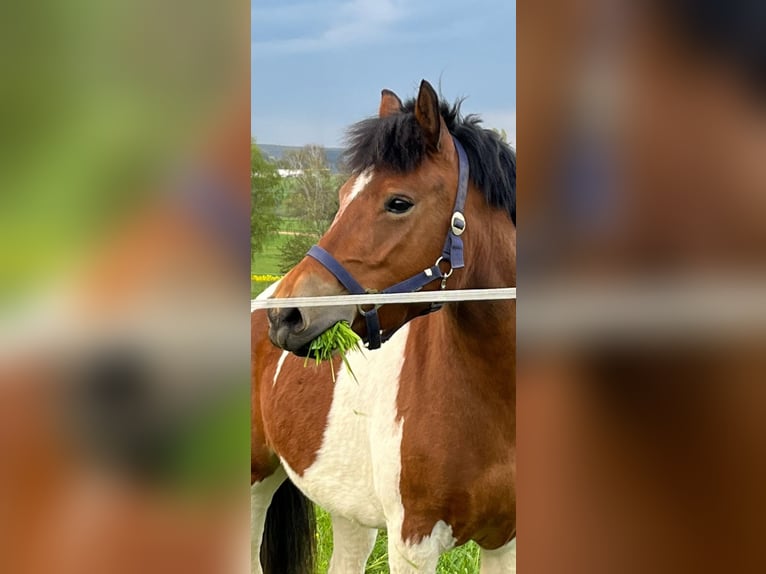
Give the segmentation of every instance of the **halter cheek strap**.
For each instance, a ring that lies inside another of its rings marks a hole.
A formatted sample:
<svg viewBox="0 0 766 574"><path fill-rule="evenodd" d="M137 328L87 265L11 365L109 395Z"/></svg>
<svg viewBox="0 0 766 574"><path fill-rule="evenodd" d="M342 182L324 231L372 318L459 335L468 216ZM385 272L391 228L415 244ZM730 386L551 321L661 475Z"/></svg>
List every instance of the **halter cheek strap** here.
<svg viewBox="0 0 766 574"><path fill-rule="evenodd" d="M441 280L441 289L446 289L446 281L455 269L464 268L464 253L462 235L466 227L464 212L469 176L469 167L466 152L458 140L453 135L453 140L458 156L458 186L454 209L450 221L450 226L441 255L432 266L411 277L382 290L381 293L403 293L416 292L435 280ZM307 255L322 264L352 294L364 294L372 291L362 287L348 271L328 252L317 244L310 248ZM357 310L366 320L368 349L378 349L382 343L380 324L377 310L379 305L365 311L360 305ZM443 304L433 304L421 314L427 314L440 309ZM444 261L450 263L450 269L444 274L438 265Z"/></svg>

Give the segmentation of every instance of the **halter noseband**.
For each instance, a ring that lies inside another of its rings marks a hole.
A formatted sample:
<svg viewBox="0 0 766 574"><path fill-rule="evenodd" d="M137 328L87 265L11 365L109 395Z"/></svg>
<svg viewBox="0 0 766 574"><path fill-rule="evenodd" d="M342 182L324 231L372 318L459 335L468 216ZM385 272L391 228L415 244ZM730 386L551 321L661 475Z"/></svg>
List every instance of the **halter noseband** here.
<svg viewBox="0 0 766 574"><path fill-rule="evenodd" d="M443 250L434 265L407 279L380 291L382 293L406 293L418 291L428 284L436 280L441 280L441 289L446 289L446 281L455 269L464 267L462 234L466 226L466 221L463 213L468 190L469 166L465 150L458 140L452 136L459 160L458 185L455 204ZM376 292L362 287L354 278L331 254L321 247L314 244L306 254L321 263L352 294L362 294ZM365 318L367 330L368 349L378 349L387 338L382 340L377 308L381 305L377 305L366 311L358 306L359 313ZM443 304L433 304L420 315L427 314L440 309ZM439 264L443 261L449 262L450 270L442 274Z"/></svg>

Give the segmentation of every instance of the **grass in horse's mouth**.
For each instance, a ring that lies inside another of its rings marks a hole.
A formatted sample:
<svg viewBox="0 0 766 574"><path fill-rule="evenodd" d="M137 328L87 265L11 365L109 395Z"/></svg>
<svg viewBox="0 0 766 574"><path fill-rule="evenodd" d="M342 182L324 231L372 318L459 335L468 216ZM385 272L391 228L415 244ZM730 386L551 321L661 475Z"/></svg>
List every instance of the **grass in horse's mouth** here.
<svg viewBox="0 0 766 574"><path fill-rule="evenodd" d="M316 366L325 361L330 361L331 370L333 379L335 382L335 375L332 360L333 354L338 353L350 374L356 379L352 371L346 355L351 350L361 350L361 338L353 331L348 322L342 321L335 324L317 337L309 344L308 353L304 361L304 367L308 364L309 358L314 358Z"/></svg>

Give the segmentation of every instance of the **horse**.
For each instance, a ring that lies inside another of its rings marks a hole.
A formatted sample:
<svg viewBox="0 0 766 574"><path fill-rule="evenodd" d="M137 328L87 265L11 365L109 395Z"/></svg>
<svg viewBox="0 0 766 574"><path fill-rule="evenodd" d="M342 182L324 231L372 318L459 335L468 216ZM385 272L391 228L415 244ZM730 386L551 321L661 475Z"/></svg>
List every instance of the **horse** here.
<svg viewBox="0 0 766 574"><path fill-rule="evenodd" d="M251 314L252 408L251 441L251 555L253 572L313 572L312 501L330 512L334 544L329 573L363 572L378 529L387 528L390 572L434 573L441 553L472 540L479 544L482 574L515 571L516 542L515 443L515 300L445 304L387 305L379 309L350 306L256 310ZM516 285L515 151L475 115L461 116L460 105L443 102L430 84L423 79L416 97L404 103L392 91L382 90L378 114L351 126L344 158L351 174L339 191L339 209L329 229L301 262L260 297L327 296L361 292L398 291L508 287ZM367 347L347 354L350 371L344 370L338 357L316 366L310 358L310 342L339 321L347 321Z"/></svg>

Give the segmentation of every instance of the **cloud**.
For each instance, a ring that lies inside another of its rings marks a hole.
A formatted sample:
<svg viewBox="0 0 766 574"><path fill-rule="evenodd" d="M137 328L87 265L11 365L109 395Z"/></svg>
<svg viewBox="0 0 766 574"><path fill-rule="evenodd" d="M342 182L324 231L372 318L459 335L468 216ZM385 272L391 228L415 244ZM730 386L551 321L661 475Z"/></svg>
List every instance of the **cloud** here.
<svg viewBox="0 0 766 574"><path fill-rule="evenodd" d="M316 4L311 3L280 6L267 10L252 10L253 28L258 24L279 21L295 23L297 18L305 21L307 14L314 14L313 26L319 23L319 29L304 29L303 34L293 37L268 40L257 40L252 42L251 47L253 55L261 55L277 53L299 53L322 50L328 50L355 45L367 45L390 40L394 24L403 20L408 14L406 3L401 0L350 0L339 4L323 4L322 12L317 12ZM334 19L322 22L316 20L326 19L328 14L335 15Z"/></svg>
<svg viewBox="0 0 766 574"><path fill-rule="evenodd" d="M354 0L345 4L341 9L342 19L332 27L326 30L322 36L322 40L340 44L356 43L380 36L384 33L387 27L403 18L405 14L402 5L394 0Z"/></svg>
<svg viewBox="0 0 766 574"><path fill-rule="evenodd" d="M337 0L318 0L305 2L281 2L277 4L265 5L261 2L254 2L251 7L251 22L259 26L267 26L302 23L314 21L318 18L326 17L333 10L337 9Z"/></svg>

